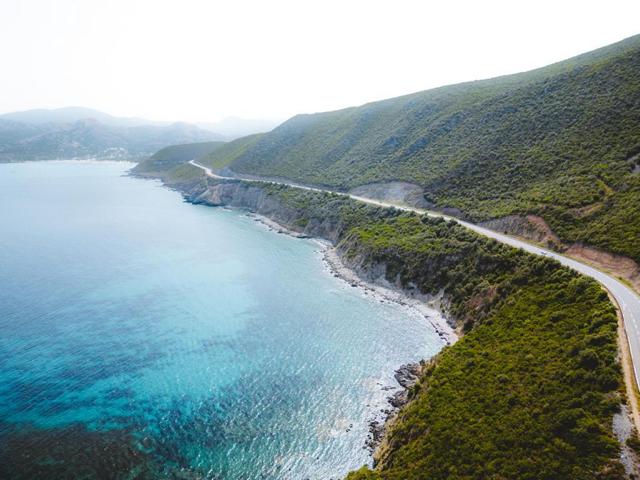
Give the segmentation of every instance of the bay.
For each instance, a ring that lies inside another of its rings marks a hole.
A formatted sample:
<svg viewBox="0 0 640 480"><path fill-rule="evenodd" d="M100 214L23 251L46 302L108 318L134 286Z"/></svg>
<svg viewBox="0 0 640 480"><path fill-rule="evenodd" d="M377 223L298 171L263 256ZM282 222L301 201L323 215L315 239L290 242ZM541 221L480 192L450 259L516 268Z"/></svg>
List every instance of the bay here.
<svg viewBox="0 0 640 480"><path fill-rule="evenodd" d="M370 421L386 407L387 387L397 387L392 373L401 364L430 357L442 348L442 342L426 320L399 305L380 302L332 276L323 263L318 242L273 233L242 212L187 204L157 182L126 176L131 164L120 162L67 162L0 164L0 457L6 471L28 478L75 471L78 477L121 478L145 477L251 479L266 478L317 479L338 478L372 459L364 446Z"/></svg>

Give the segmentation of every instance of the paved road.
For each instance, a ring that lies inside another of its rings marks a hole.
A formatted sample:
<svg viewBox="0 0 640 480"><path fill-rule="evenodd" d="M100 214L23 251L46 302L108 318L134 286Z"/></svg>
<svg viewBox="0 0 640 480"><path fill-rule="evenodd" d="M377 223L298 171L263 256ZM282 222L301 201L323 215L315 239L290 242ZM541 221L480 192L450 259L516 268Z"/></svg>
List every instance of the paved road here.
<svg viewBox="0 0 640 480"><path fill-rule="evenodd" d="M452 220L478 233L514 247L523 249L531 253L556 259L564 265L595 279L607 289L616 300L621 310L628 339L637 383L640 389L640 297L626 285L608 274L588 265L552 251L539 247L518 239L442 214L415 208L400 206L364 197L346 194L353 199L374 205L399 209L428 215L434 217L440 217ZM212 170L193 161L188 162L205 171L208 176L224 180L239 180L236 178L226 177L215 174ZM285 182L271 181L265 183L281 184L311 191L326 192L332 191ZM250 182L266 182L261 180L241 179Z"/></svg>

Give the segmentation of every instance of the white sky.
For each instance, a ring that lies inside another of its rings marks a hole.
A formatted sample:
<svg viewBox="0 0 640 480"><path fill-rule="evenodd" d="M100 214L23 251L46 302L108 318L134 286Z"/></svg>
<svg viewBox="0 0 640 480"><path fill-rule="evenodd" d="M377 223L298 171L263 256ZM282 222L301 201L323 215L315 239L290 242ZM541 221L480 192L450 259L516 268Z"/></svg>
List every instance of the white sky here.
<svg viewBox="0 0 640 480"><path fill-rule="evenodd" d="M254 118L283 118L298 113L335 109L451 83L526 70L557 61L640 33L640 1L446 1L391 1L322 0L318 1L92 0L0 0L0 113L31 108L80 105L99 109L115 115L138 116L161 120L211 121L230 115Z"/></svg>

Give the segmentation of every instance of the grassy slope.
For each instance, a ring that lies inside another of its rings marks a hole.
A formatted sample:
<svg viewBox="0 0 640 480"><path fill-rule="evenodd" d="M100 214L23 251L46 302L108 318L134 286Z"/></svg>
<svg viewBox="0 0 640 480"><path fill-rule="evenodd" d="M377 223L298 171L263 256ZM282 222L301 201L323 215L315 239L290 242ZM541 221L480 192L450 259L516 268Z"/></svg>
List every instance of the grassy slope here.
<svg viewBox="0 0 640 480"><path fill-rule="evenodd" d="M217 155L216 165L229 166L237 172L281 177L344 189L367 183L400 180L416 183L426 188L426 198L437 206L457 208L476 221L517 213L536 213L544 217L565 241L583 241L640 260L640 174L633 173L640 150L640 35L614 45L534 71L494 79L449 86L334 112L297 116L230 155Z"/></svg>
<svg viewBox="0 0 640 480"><path fill-rule="evenodd" d="M275 186L265 186L266 191L297 212L296 225L327 222L340 225L339 247L347 260L386 264L388 280L417 285L423 293L434 293L444 288L451 301L451 313L463 323L467 333L458 343L441 351L412 392L413 400L403 411L390 437L390 447L377 472L362 471L351 476L355 479L380 478L387 480L489 478L494 479L570 478L574 479L621 478L621 468L615 459L619 448L612 432L612 415L619 408L621 376L616 358L616 314L605 292L592 280L584 278L548 258L537 257L481 237L456 224L441 220L366 206L340 196L301 191Z"/></svg>
<svg viewBox="0 0 640 480"><path fill-rule="evenodd" d="M190 160L201 157L208 154L224 145L224 142L213 141L215 142L207 142L176 145L163 148L147 159L141 162L133 169L135 173L154 174L166 172Z"/></svg>
<svg viewBox="0 0 640 480"><path fill-rule="evenodd" d="M227 143L220 148L203 156L199 160L201 163L215 169L220 170L228 166L257 143L264 134L258 133L237 139Z"/></svg>

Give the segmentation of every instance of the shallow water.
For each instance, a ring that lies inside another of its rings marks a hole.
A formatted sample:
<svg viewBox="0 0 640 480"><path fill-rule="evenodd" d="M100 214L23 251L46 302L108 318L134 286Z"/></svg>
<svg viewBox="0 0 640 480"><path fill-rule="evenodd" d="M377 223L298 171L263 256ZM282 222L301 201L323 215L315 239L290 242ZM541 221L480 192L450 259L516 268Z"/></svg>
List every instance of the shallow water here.
<svg viewBox="0 0 640 480"><path fill-rule="evenodd" d="M371 460L364 446L369 420L385 406L385 385L397 386L392 373L400 364L432 356L443 344L426 320L397 305L379 303L331 275L322 263L318 243L273 233L240 212L191 205L156 182L123 176L132 164L71 162L0 164L0 465L0 475L50 478L71 472L75 476L255 479L260 478L335 478Z"/></svg>

